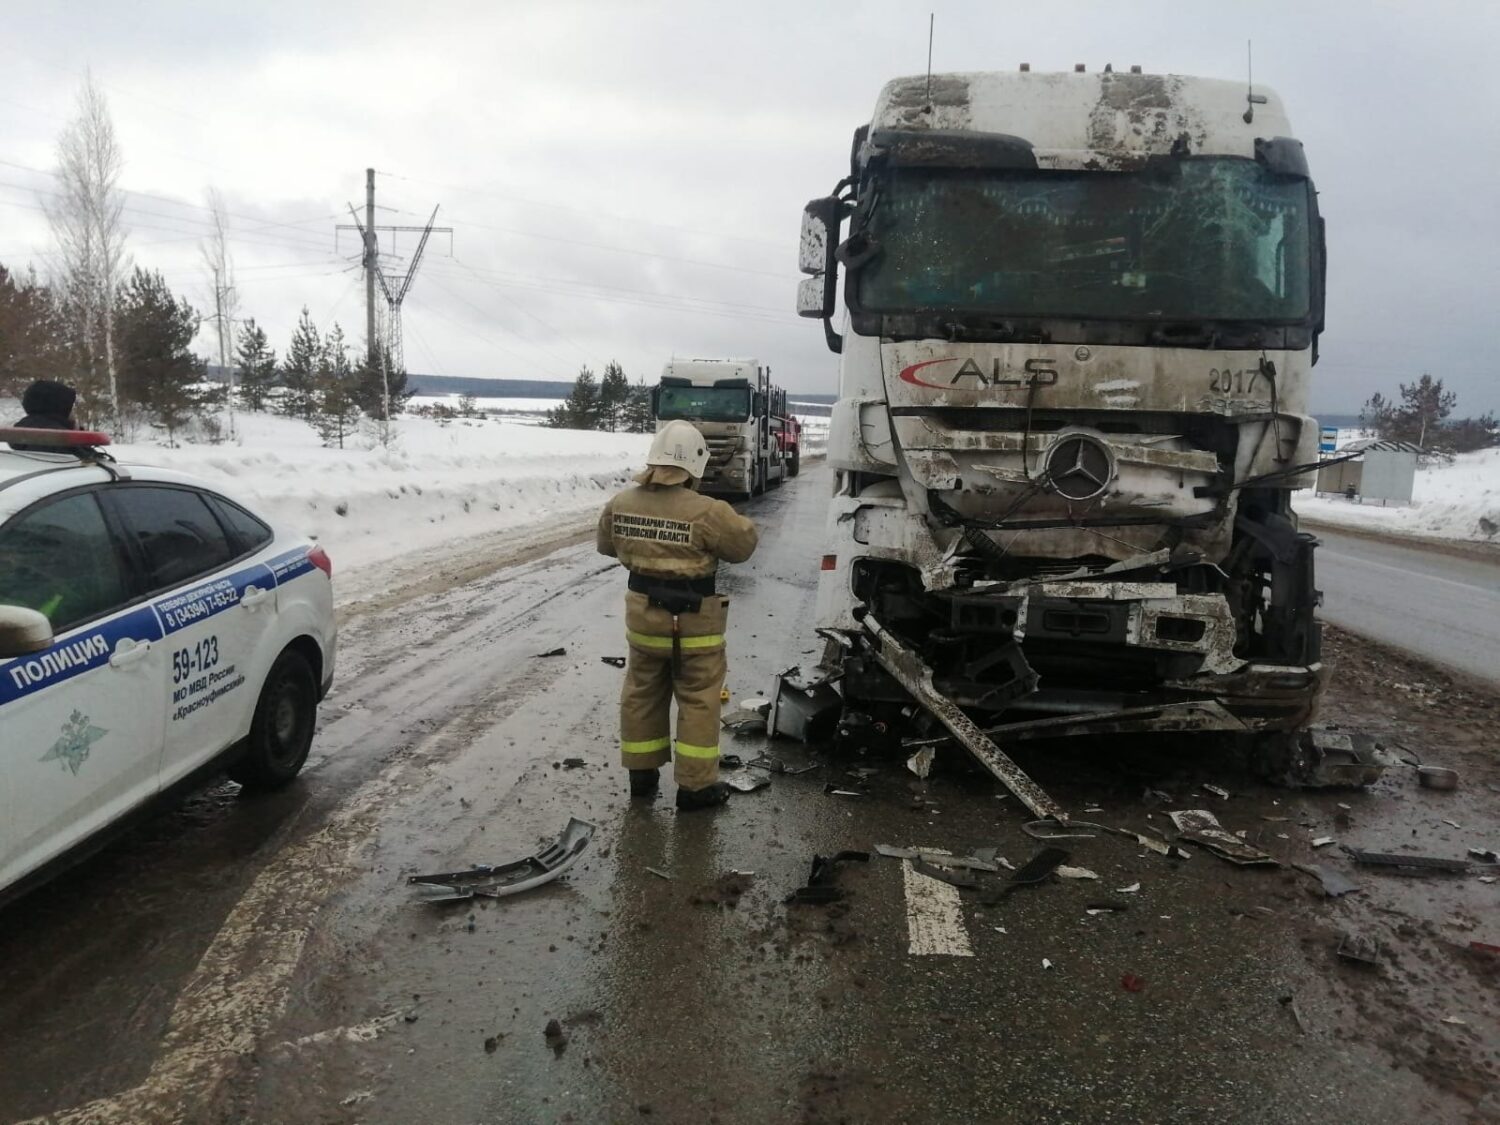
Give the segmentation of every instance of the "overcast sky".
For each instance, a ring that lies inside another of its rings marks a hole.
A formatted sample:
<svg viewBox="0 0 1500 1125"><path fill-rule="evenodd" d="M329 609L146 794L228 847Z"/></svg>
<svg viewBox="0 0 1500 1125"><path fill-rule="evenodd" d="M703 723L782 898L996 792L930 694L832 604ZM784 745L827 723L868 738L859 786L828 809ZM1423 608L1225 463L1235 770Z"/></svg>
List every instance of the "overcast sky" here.
<svg viewBox="0 0 1500 1125"><path fill-rule="evenodd" d="M653 378L670 355L760 355L792 390L835 392L836 366L817 323L794 316L795 248L802 204L829 191L846 168L849 140L887 78L924 70L928 11L937 10L934 70L1070 70L1074 62L1242 79L1247 37L1255 40L1255 80L1278 89L1309 155L1330 239L1328 323L1312 404L1323 411L1355 410L1368 394L1430 369L1460 393L1460 412L1500 408L1492 323L1500 290L1500 67L1500 5L1485 3L960 3L764 4L526 3L111 2L7 5L0 51L0 263L46 269L51 245L40 203L53 186L56 135L70 117L85 65L102 82L124 150L131 253L203 307L208 290L198 258L205 188L216 185L228 199L243 315L257 317L283 350L300 306L362 340L364 318L355 239L333 230L351 200L363 204L364 168L376 167L380 223L419 224L437 203L454 239L434 239L405 308L407 365L415 372L558 379L618 357L630 375Z"/></svg>

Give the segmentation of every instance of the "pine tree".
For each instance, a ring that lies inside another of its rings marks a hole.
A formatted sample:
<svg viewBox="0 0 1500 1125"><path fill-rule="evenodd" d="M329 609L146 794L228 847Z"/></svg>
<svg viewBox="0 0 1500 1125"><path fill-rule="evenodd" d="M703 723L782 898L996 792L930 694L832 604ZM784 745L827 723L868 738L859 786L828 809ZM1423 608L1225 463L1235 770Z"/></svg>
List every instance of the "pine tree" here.
<svg viewBox="0 0 1500 1125"><path fill-rule="evenodd" d="M197 312L185 301L175 298L161 273L138 268L121 289L117 307L117 331L120 342L118 374L119 400L139 404L156 423L166 428L169 442L175 442L176 433L187 420L201 412L210 399L201 386L206 377L206 365L190 351L200 322Z"/></svg>
<svg viewBox="0 0 1500 1125"><path fill-rule="evenodd" d="M1418 381L1412 384L1399 384L1399 390L1403 404L1399 411L1408 421L1408 427L1415 430L1415 437L1411 438L1418 446L1426 447L1430 433L1434 434L1443 421L1452 411L1456 403L1456 393L1444 391L1443 379L1434 380L1430 374L1423 373Z"/></svg>
<svg viewBox="0 0 1500 1125"><path fill-rule="evenodd" d="M581 370L567 399L558 407L548 412L547 423L550 427L588 430L599 428L600 410L600 390L594 374L586 364Z"/></svg>
<svg viewBox="0 0 1500 1125"><path fill-rule="evenodd" d="M73 354L68 341L67 323L48 288L33 276L19 277L0 266L0 396L19 397L31 381L41 378L70 382L75 380Z"/></svg>
<svg viewBox="0 0 1500 1125"><path fill-rule="evenodd" d="M631 393L631 388L626 376L618 362L612 360L606 365L599 390L599 429L613 431L624 429L624 412Z"/></svg>
<svg viewBox="0 0 1500 1125"><path fill-rule="evenodd" d="M304 306L283 363L282 376L285 392L280 405L281 413L311 422L316 410L316 376L323 349L321 338L311 318L308 308Z"/></svg>
<svg viewBox="0 0 1500 1125"><path fill-rule="evenodd" d="M621 429L630 433L649 433L654 431L655 425L651 402L650 390L642 378L631 388L622 412L622 422Z"/></svg>
<svg viewBox="0 0 1500 1125"><path fill-rule="evenodd" d="M401 413L414 392L408 390L408 377L405 368L394 364L389 349L382 345L376 361L372 363L367 350L355 370L355 391L356 403L366 416L384 421L385 386L388 379L392 417ZM385 361L386 372L383 378L380 357Z"/></svg>
<svg viewBox="0 0 1500 1125"><path fill-rule="evenodd" d="M269 347L267 334L257 324L253 318L248 318L241 326L236 348L236 379L241 398L245 407L253 411L263 410L268 393L277 380L279 372L275 352Z"/></svg>
<svg viewBox="0 0 1500 1125"><path fill-rule="evenodd" d="M359 417L359 408L356 402L357 383L342 329L336 321L324 341L315 376L316 418L314 424L325 445L343 448L345 438L353 429Z"/></svg>

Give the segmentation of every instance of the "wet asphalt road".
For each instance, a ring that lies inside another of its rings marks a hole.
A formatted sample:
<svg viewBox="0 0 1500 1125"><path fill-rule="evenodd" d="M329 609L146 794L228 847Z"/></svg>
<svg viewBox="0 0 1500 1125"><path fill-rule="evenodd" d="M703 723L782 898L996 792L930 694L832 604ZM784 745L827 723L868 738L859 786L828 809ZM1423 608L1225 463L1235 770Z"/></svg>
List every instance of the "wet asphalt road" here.
<svg viewBox="0 0 1500 1125"><path fill-rule="evenodd" d="M1359 846L1454 853L1495 843L1494 700L1443 680L1389 700L1370 692L1401 660L1334 637L1331 659L1347 662L1349 687L1329 713L1441 751L1465 772L1465 789L1442 796L1417 790L1404 770L1364 794L1285 794L1256 786L1221 749L1200 744L1025 747L1019 760L1071 811L1137 830L1166 826L1162 809L1206 806L1282 859L1323 861L1358 878L1362 892L1333 902L1291 869L1239 869L1205 854L1173 862L1109 836L1060 842L1099 880L1060 880L983 908L970 890L930 898L894 858L847 864L838 878L849 897L833 907L784 905L814 855L887 843L967 850L990 845L1017 865L1043 845L1023 835L1018 804L956 757L942 757L925 785L895 765L855 779L844 762L775 782L715 813L677 817L669 800L630 804L614 756L614 700L621 674L598 657L623 654L620 571L582 544L524 546L506 569L454 563L348 621L343 672L305 778L273 800L239 801L231 785L211 789L0 916L0 1120L393 1122L800 1121L1394 1122L1483 1120L1497 1108L1498 974L1465 946L1494 932L1498 885L1367 876L1310 840L1325 833ZM812 606L828 473L821 466L745 509L763 524L762 547L750 564L727 571L734 697L767 688L776 671L813 657ZM575 814L600 826L592 851L566 881L501 903L425 905L410 900L405 875L527 855ZM1387 945L1382 970L1343 966L1330 953L1343 926L1374 933ZM733 905L716 881L731 869L755 873ZM946 954L911 953L912 917ZM753 756L762 739L726 740L726 749ZM1198 791L1205 779L1231 789L1228 802ZM805 748L777 743L775 753L802 761ZM543 1038L555 1018L567 1043ZM1099 901L1129 909L1089 915ZM829 781L864 794L831 796Z"/></svg>
<svg viewBox="0 0 1500 1125"><path fill-rule="evenodd" d="M1335 623L1500 687L1500 559L1456 557L1397 542L1341 534L1321 524L1314 530L1321 543L1316 555L1317 581L1324 594L1323 617Z"/></svg>

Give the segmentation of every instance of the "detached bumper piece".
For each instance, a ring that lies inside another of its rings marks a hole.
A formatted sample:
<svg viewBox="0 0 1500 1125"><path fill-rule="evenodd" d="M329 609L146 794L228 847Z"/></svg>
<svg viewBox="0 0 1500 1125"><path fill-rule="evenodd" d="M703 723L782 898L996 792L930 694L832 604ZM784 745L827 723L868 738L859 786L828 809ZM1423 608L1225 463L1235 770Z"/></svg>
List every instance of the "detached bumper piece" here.
<svg viewBox="0 0 1500 1125"><path fill-rule="evenodd" d="M1038 818L1053 818L1066 823L1067 813L1047 794L979 728L964 713L960 707L935 687L931 668L915 653L888 631L871 615L866 615L863 623L876 645L875 658L913 698L943 724L970 753Z"/></svg>
<svg viewBox="0 0 1500 1125"><path fill-rule="evenodd" d="M575 864L587 848L596 830L594 824L571 817L562 834L531 857L496 866L480 866L463 871L409 876L407 883L421 890L421 901L442 902L469 899L476 896L499 898L521 893L555 880Z"/></svg>

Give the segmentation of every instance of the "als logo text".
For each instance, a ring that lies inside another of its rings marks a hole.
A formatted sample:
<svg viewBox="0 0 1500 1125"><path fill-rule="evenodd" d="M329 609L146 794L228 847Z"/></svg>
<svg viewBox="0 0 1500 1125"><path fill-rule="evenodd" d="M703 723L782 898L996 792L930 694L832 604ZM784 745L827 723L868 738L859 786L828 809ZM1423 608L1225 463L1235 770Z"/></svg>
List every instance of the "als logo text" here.
<svg viewBox="0 0 1500 1125"><path fill-rule="evenodd" d="M1059 376L1055 361L1047 357L1032 357L1025 361L1020 372L1008 367L996 356L986 368L973 358L945 357L911 364L899 372L899 379L913 385L937 389L1048 386L1057 384ZM938 365L957 365L951 371Z"/></svg>

